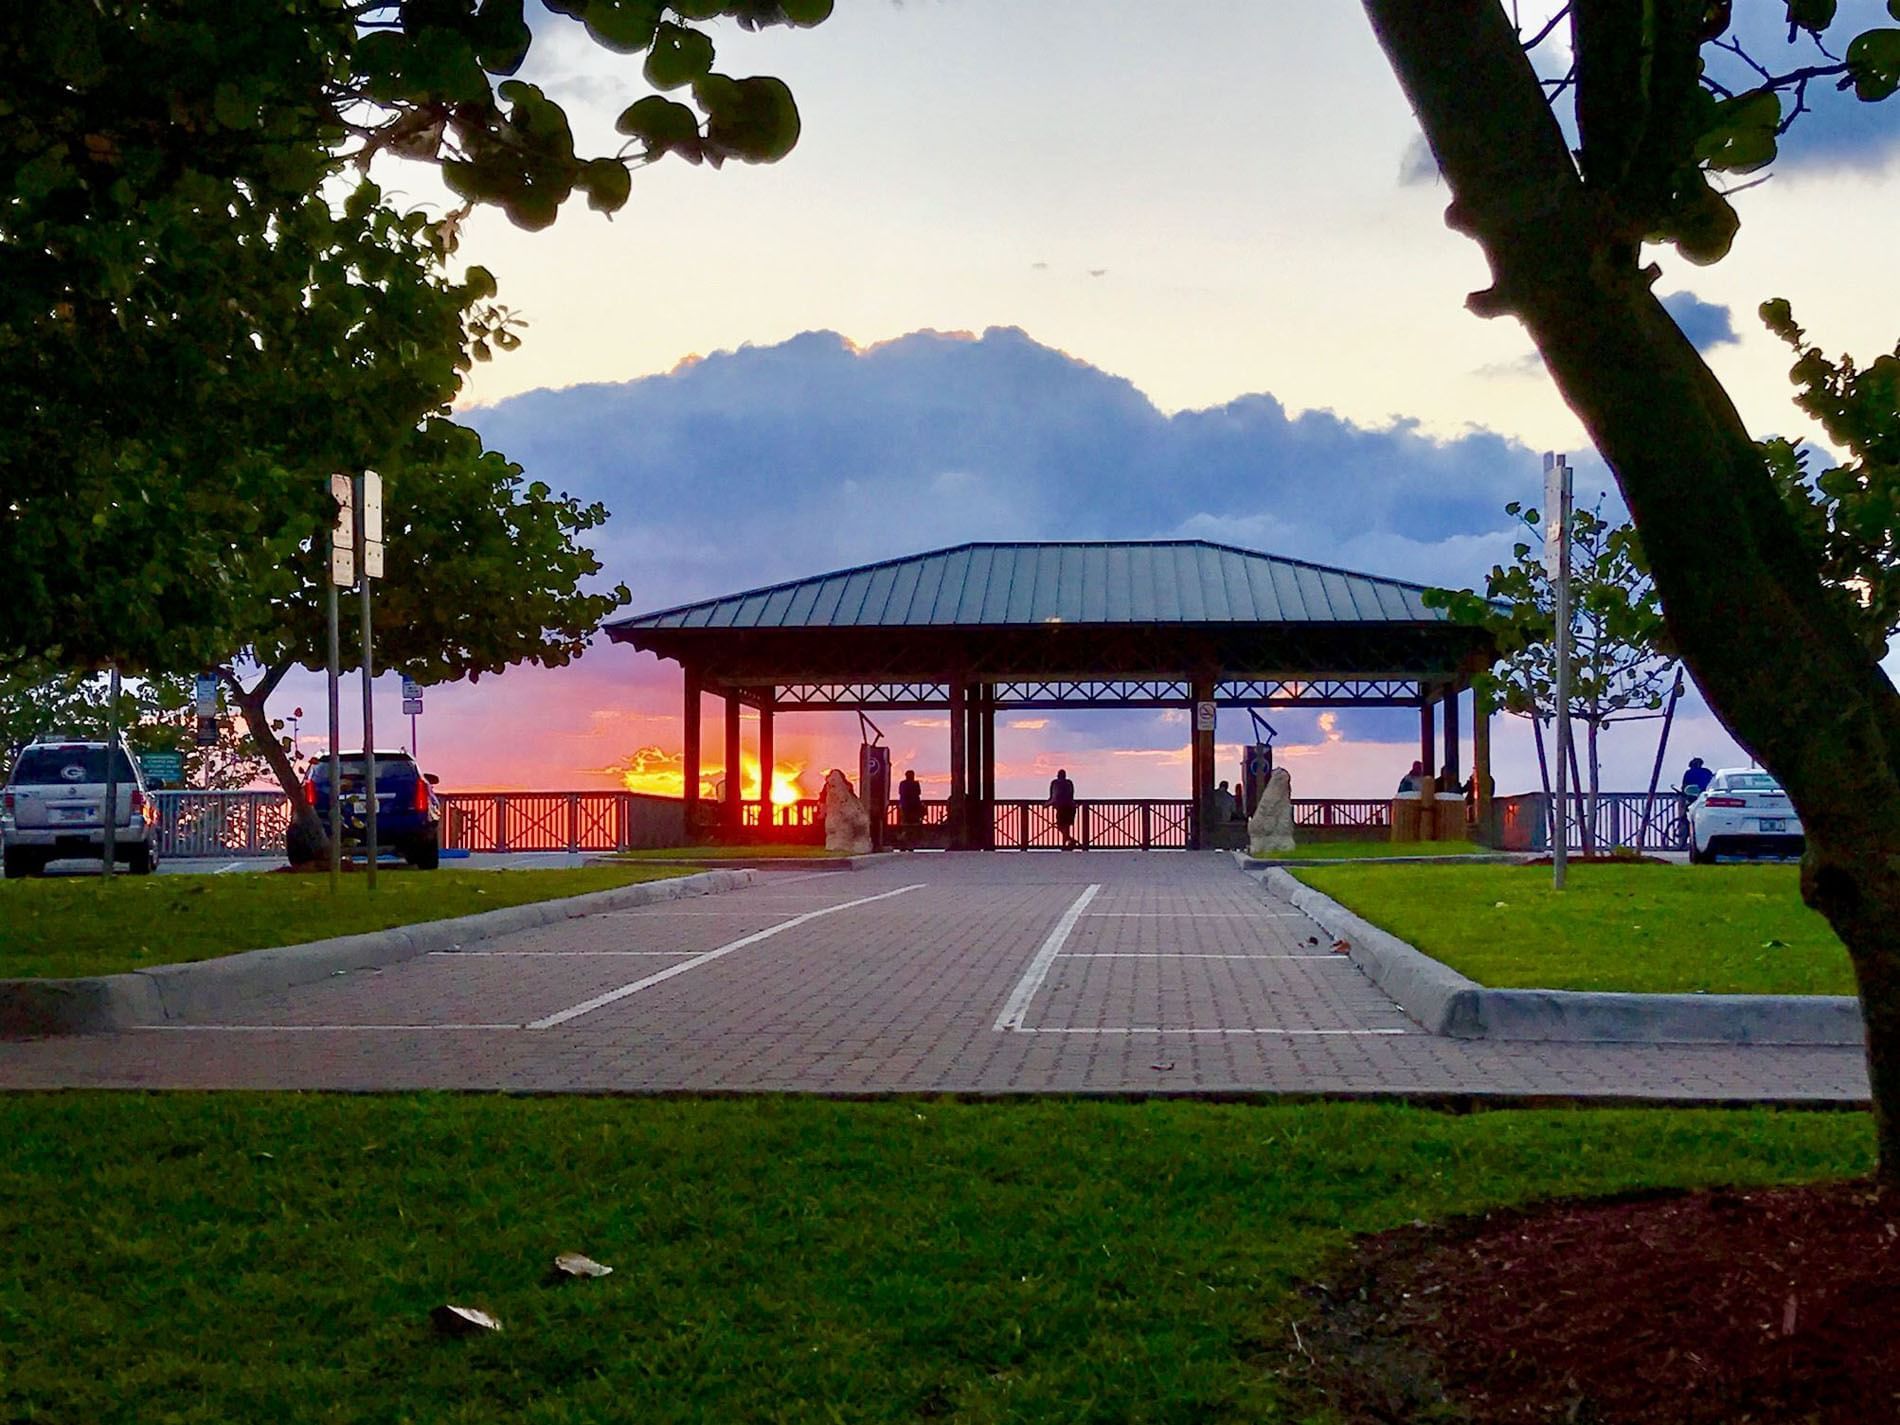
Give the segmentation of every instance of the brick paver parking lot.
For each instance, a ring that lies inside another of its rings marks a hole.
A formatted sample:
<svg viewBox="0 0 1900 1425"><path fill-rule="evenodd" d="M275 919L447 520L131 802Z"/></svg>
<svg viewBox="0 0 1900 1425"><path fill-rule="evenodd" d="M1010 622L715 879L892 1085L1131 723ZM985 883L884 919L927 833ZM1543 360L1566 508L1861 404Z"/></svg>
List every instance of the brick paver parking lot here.
<svg viewBox="0 0 1900 1425"><path fill-rule="evenodd" d="M898 855L853 873L773 872L745 890L588 917L257 999L223 1018L116 1034L0 1044L0 1087L460 1088L551 1091L1180 1092L1528 1096L1681 1101L1862 1101L1868 1090L1859 1050L1784 1046L1489 1044L1435 1038L1411 1022L1304 918L1213 852Z"/></svg>

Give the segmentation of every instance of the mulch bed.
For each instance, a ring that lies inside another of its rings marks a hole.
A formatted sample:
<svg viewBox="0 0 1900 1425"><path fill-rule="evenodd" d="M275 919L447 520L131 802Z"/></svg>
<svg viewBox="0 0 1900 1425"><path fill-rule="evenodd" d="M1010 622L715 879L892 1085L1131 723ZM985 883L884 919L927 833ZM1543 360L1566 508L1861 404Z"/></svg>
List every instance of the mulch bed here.
<svg viewBox="0 0 1900 1425"><path fill-rule="evenodd" d="M1668 865L1672 863L1663 858L1641 854L1586 854L1578 852L1566 856L1566 865L1595 864L1628 865ZM1549 866L1553 864L1551 855L1545 855L1519 864L1535 866Z"/></svg>
<svg viewBox="0 0 1900 1425"><path fill-rule="evenodd" d="M1291 1329L1289 1374L1353 1422L1469 1421L1474 1425L1716 1425L1863 1425L1900 1421L1900 1195L1860 1182L1777 1189L1716 1191L1551 1204L1433 1227L1416 1226L1366 1238L1330 1283L1309 1289L1310 1306Z"/></svg>

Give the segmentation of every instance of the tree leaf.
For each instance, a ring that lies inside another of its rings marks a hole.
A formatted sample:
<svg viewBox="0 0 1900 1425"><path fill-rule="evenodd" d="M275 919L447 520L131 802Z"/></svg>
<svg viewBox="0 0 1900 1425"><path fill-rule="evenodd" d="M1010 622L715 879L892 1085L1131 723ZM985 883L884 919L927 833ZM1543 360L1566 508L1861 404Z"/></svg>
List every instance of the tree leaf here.
<svg viewBox="0 0 1900 1425"><path fill-rule="evenodd" d="M660 90L672 90L693 82L708 73L714 60L714 50L711 40L700 32L668 22L658 25L644 69L646 80Z"/></svg>
<svg viewBox="0 0 1900 1425"><path fill-rule="evenodd" d="M635 53L646 49L653 41L662 10L659 0L591 0L579 12L590 35L605 48L618 53Z"/></svg>
<svg viewBox="0 0 1900 1425"><path fill-rule="evenodd" d="M1877 102L1888 98L1900 89L1900 29L1881 28L1867 31L1855 38L1846 49L1845 59L1857 97L1866 102Z"/></svg>
<svg viewBox="0 0 1900 1425"><path fill-rule="evenodd" d="M614 213L624 206L630 196L631 176L624 162L611 158L591 159L583 165L577 185L587 192L589 207L599 212Z"/></svg>

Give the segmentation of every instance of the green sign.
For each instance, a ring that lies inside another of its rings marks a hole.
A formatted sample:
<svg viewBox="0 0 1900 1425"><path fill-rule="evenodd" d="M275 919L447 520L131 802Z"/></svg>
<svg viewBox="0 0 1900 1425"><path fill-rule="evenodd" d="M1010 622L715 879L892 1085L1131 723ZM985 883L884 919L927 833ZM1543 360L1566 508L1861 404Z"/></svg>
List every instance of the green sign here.
<svg viewBox="0 0 1900 1425"><path fill-rule="evenodd" d="M183 755L176 752L151 752L139 754L139 763L148 783L173 784L183 783L184 778Z"/></svg>

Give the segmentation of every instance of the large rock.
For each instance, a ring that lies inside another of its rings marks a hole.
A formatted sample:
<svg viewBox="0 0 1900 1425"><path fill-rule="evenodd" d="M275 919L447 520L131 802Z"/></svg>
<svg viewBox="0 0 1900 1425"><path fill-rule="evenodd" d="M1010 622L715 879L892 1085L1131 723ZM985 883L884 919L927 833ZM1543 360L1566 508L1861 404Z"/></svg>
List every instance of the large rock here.
<svg viewBox="0 0 1900 1425"><path fill-rule="evenodd" d="M843 772L834 768L828 772L820 797L820 813L823 819L826 849L843 854L858 855L870 854L872 848L870 823L868 812Z"/></svg>
<svg viewBox="0 0 1900 1425"><path fill-rule="evenodd" d="M1258 858L1292 851L1295 847L1291 779L1286 768L1277 767L1270 775L1248 824L1250 856Z"/></svg>

